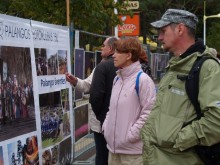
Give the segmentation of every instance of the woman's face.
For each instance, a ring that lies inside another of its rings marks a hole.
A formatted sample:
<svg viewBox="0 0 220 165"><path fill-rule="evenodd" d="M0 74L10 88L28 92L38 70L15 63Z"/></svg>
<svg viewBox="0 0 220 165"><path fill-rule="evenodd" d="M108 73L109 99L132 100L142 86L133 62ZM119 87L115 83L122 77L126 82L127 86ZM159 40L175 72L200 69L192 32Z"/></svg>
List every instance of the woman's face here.
<svg viewBox="0 0 220 165"><path fill-rule="evenodd" d="M131 53L125 53L119 52L116 50L113 56L114 60L114 66L118 68L123 68L129 65L130 65L131 57Z"/></svg>

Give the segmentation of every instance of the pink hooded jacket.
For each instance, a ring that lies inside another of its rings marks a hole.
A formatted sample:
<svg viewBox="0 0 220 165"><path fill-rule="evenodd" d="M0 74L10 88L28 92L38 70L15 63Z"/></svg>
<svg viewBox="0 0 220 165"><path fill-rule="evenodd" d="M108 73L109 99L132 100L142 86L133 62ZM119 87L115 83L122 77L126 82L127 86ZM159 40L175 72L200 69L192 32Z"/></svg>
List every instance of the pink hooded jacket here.
<svg viewBox="0 0 220 165"><path fill-rule="evenodd" d="M113 83L111 98L110 102L109 111L103 124L102 130L104 131L104 135L107 142L107 146L110 152L114 153L129 154L142 154L142 150L143 144L140 137L140 130L144 124L150 114L151 110L156 98L156 92L155 88L154 83L150 77L146 73L142 73L139 80L139 97L137 94L135 87L136 80L138 72L141 71L141 66L139 60L125 68L117 70L117 75Z"/></svg>

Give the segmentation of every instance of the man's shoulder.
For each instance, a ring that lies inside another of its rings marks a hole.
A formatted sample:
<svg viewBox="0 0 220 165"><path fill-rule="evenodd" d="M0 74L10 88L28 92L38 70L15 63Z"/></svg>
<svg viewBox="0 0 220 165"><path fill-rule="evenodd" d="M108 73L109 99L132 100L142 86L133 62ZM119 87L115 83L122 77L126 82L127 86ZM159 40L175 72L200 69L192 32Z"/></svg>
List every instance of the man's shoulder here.
<svg viewBox="0 0 220 165"><path fill-rule="evenodd" d="M96 69L104 68L108 67L112 67L110 66L114 67L114 64L113 59L108 59L104 61L99 63L96 67Z"/></svg>
<svg viewBox="0 0 220 165"><path fill-rule="evenodd" d="M217 58L217 54L216 54L211 51L212 49L207 47L203 53L200 55L204 58L208 58L207 57L211 59L213 59L218 62L219 62L219 59Z"/></svg>
<svg viewBox="0 0 220 165"><path fill-rule="evenodd" d="M213 57L213 54L206 53L204 54L201 55L203 56L197 57L201 62L203 59L204 63L203 65L206 67L209 66L215 67L219 67L220 62L219 61L214 55Z"/></svg>
<svg viewBox="0 0 220 165"><path fill-rule="evenodd" d="M193 52L195 53L191 54L192 59L191 57L190 59L192 63L192 69L194 66L198 66L200 69L200 67L203 68L215 67L219 67L219 63L220 65L219 61L216 56L211 53L208 49L208 48L202 53L198 52Z"/></svg>
<svg viewBox="0 0 220 165"><path fill-rule="evenodd" d="M197 58L193 64L191 69L190 72L191 74L196 75L194 74L199 75L204 78L204 76L209 76L213 74L220 73L220 64L218 60L214 57L207 54L205 56L204 54L202 55L197 57ZM200 74L197 74L198 73Z"/></svg>

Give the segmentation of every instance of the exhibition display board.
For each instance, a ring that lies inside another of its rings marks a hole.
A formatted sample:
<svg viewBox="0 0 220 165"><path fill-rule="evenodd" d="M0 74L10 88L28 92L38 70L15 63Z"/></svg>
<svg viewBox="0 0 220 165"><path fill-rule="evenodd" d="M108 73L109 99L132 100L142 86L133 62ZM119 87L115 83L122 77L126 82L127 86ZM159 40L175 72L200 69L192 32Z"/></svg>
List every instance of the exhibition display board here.
<svg viewBox="0 0 220 165"><path fill-rule="evenodd" d="M71 161L74 157L73 148L75 140L74 129L74 119L72 107L72 88L66 80L65 75L66 71L71 72L70 55L70 47L69 28L67 27L48 24L39 22L0 14L0 105L0 165L43 164L64 164Z"/></svg>

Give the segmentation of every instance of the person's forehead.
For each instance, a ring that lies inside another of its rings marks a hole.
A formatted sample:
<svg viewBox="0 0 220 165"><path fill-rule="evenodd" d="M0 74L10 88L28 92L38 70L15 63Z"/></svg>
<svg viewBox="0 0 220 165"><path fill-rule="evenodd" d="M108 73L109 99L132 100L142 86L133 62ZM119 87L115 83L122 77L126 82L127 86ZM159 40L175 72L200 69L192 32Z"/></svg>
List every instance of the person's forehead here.
<svg viewBox="0 0 220 165"><path fill-rule="evenodd" d="M158 31L162 31L168 29L168 28L170 25L169 23L169 25L159 28Z"/></svg>
<svg viewBox="0 0 220 165"><path fill-rule="evenodd" d="M105 43L107 43L109 39L108 37L104 42Z"/></svg>

